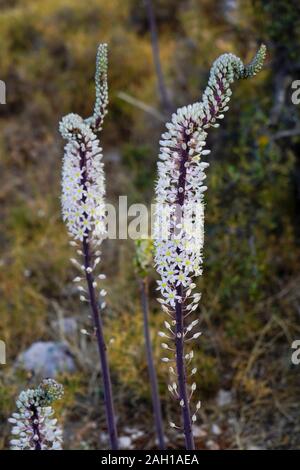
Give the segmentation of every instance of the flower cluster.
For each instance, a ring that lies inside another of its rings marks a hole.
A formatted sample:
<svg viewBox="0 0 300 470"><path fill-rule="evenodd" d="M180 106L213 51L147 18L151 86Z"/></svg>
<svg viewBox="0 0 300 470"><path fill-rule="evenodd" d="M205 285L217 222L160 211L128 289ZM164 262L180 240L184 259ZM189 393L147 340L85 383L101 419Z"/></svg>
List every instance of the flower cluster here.
<svg viewBox="0 0 300 470"><path fill-rule="evenodd" d="M158 179L156 187L156 220L154 230L155 258L156 266L161 278L158 284L162 296L161 303L167 308L174 308L176 301L182 302L182 296L178 294L180 285L185 289L185 300L189 297L195 285L192 281L192 277L201 275L202 251L204 240L204 209L203 194L207 188L203 183L206 177L205 171L209 164L203 160L210 152L206 147L207 128L212 127L218 127L227 110L231 95L230 85L235 79L248 77L256 74L262 66L265 55L265 46L261 46L255 58L248 66L244 66L241 60L232 54L224 54L217 59L212 67L207 88L204 92L202 101L179 109L172 116L171 122L166 124L167 130L162 136L158 167ZM200 299L200 294L194 294L188 309L195 310Z"/></svg>
<svg viewBox="0 0 300 470"><path fill-rule="evenodd" d="M224 54L215 61L211 70L208 84L203 94L202 101L179 109L172 116L171 122L166 124L167 130L160 141L160 152L158 166L158 180L156 186L156 200L154 234L155 260L156 268L161 278L158 282L158 288L161 296L158 300L162 304L162 308L171 318L171 322L165 321L166 332L158 332L164 341L173 340L175 344L175 359L177 371L177 381L172 381L168 388L172 395L178 399L183 411L185 433L189 448L193 448L191 436L191 422L195 422L201 403L197 403L195 413L189 418L189 403L192 395L196 389L196 382L192 383L188 395L183 372L184 368L183 362L190 364L193 357L193 350L187 353L183 353L183 342L197 339L202 333L198 331L194 332L194 328L199 324L198 318L188 323L185 318L196 310L201 297L201 293L192 293L195 287L194 278L202 274L202 252L204 241L204 193L207 189L204 183L206 177L205 171L209 165L204 159L211 152L206 147L207 130L211 127L219 127L219 121L223 119L232 93L230 87L235 79L246 78L254 75L261 69L266 51L262 45L254 59L248 66L244 66L241 60L232 54ZM174 347L170 347L166 341L161 344L165 351L173 357L162 357L163 361L170 364L169 370L171 375L176 374L172 364L174 360ZM194 368L189 372L192 377L198 369ZM171 427L177 427L172 422Z"/></svg>
<svg viewBox="0 0 300 470"><path fill-rule="evenodd" d="M70 114L64 117L60 124L60 130L63 137L67 138L68 142L65 147L62 175L62 208L63 218L67 225L70 235L75 239L82 240L90 234L93 239L102 238L105 234L105 226L104 222L105 214L105 184L102 159L102 149L96 135L79 115Z"/></svg>
<svg viewBox="0 0 300 470"><path fill-rule="evenodd" d="M96 90L96 98L93 116L86 119L72 113L64 117L60 123L59 129L63 138L68 141L65 147L62 175L62 208L63 218L67 225L69 233L73 238L81 241L88 236L93 241L102 240L106 234L104 221L105 217L105 182L102 159L102 149L96 134L101 128L104 118L107 113L108 97L107 70L107 44L100 44L97 51L95 80Z"/></svg>
<svg viewBox="0 0 300 470"><path fill-rule="evenodd" d="M77 253L80 257L80 261L71 257L71 261L79 270L82 275L76 276L73 281L77 284L81 302L89 302L93 327L92 337L96 339L102 368L104 400L111 445L112 450L118 449L118 444L112 397L110 376L102 324L99 308L104 309L106 305L105 300L106 291L102 288L97 296L98 281L105 278L104 274L98 275L96 281L94 271L100 260L101 253L98 249L106 235L105 179L102 160L102 149L96 134L100 130L107 111L108 97L107 74L107 45L99 45L96 61L96 101L93 115L85 120L75 114L70 114L63 118L60 124L60 131L63 137L68 141L65 147L62 175L62 211L69 233L73 239L69 241L71 245L77 247ZM81 333L89 335L88 330L82 329Z"/></svg>
<svg viewBox="0 0 300 470"><path fill-rule="evenodd" d="M61 398L63 394L63 387L52 379L44 379L37 389L30 389L21 392L16 402L17 408L17 412L12 414L8 421L13 425L12 430L13 439L9 442L12 450L62 450L62 431L57 424L57 419L53 418L54 411L51 405L54 401Z"/></svg>

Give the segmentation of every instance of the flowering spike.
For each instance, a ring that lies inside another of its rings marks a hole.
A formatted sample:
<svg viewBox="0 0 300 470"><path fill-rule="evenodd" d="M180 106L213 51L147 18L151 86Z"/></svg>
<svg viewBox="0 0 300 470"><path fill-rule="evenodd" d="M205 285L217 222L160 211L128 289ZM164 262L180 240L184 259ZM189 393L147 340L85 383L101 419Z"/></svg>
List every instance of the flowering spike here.
<svg viewBox="0 0 300 470"><path fill-rule="evenodd" d="M9 442L12 450L62 450L62 431L57 424L57 420L53 418L54 411L51 405L55 401L61 399L63 395L63 387L52 379L44 379L36 389L30 389L21 392L16 402L18 412L13 414L8 421L13 425L12 430L13 439Z"/></svg>
<svg viewBox="0 0 300 470"><path fill-rule="evenodd" d="M96 99L95 103L93 116L84 121L96 131L101 129L105 115L107 114L108 98L108 92L107 71L108 67L107 52L107 44L100 44L98 48L96 59L95 85L96 93Z"/></svg>
<svg viewBox="0 0 300 470"><path fill-rule="evenodd" d="M266 45L262 44L256 54L252 61L247 65L244 68L243 75L242 73L242 78L247 78L255 76L262 68L266 55Z"/></svg>
<svg viewBox="0 0 300 470"><path fill-rule="evenodd" d="M245 66L239 58L232 54L224 54L215 61L211 69L208 83L201 101L178 109L172 116L160 141L160 150L158 166L158 179L156 185L156 198L154 231L155 265L161 278L158 282L158 289L162 298L158 300L173 318L175 325L174 332L179 399L185 403L182 412L187 450L195 449L191 426L194 419L190 413L186 382L185 359L189 362L193 359L193 352L186 354L184 350L184 342L200 337L200 332L194 333L190 339L185 336L196 323L192 323L190 327L185 324L188 316L197 309L201 294L191 294L196 285L192 279L202 274L202 251L204 243L204 192L208 189L204 183L206 176L205 172L209 165L202 159L210 154L210 150L206 149L207 131L210 127L219 127L217 120L223 121L232 93L230 88L235 79L253 77L262 67L267 49L262 45L251 63ZM169 323L165 322L166 329L170 329ZM195 389L195 384L192 384L192 393Z"/></svg>
<svg viewBox="0 0 300 470"><path fill-rule="evenodd" d="M85 119L76 114L70 114L64 117L60 123L59 127L62 137L67 140L63 162L62 179L62 213L68 229L69 234L72 238L81 242L82 246L78 254L83 257L82 267L74 258L72 262L84 272L88 288L86 294L79 297L82 302L89 302L93 319L94 335L97 339L97 343L102 370L105 408L111 446L112 450L118 450L118 444L112 396L110 375L100 310L105 308L106 304L101 300L100 308L96 293L97 283L94 278L94 271L100 260L99 246L106 236L105 221L105 179L102 160L102 149L96 132L100 130L107 111L108 97L107 74L107 47L104 43L98 49L96 63L96 100L93 117ZM86 292L80 287L80 292ZM105 291L101 291L102 298Z"/></svg>

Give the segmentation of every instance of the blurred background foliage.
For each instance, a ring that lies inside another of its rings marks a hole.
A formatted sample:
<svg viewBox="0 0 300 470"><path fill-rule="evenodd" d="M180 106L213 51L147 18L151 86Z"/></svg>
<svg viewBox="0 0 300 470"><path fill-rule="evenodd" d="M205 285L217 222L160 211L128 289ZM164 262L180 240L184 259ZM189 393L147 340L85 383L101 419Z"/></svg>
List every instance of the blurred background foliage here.
<svg viewBox="0 0 300 470"><path fill-rule="evenodd" d="M173 108L198 100L206 84L210 66L217 55L230 51L249 61L259 44L265 42L268 48L267 65L255 79L236 83L230 108L221 128L210 132L209 145L212 150L206 198L206 233L204 276L198 283L203 295L200 310L203 334L197 353L199 394L203 402L198 447L267 448L299 448L299 369L291 364L291 342L299 336L300 295L299 290L300 107L291 102L291 82L300 78L300 16L298 0L153 0L158 27L162 67ZM99 423L105 431L104 413L99 402L102 394L97 377L99 373L93 341L78 334L65 338L55 325L56 318L75 318L79 328L89 329L88 311L79 304L72 282L75 273L68 260L72 253L60 213L60 175L63 144L57 132L59 119L68 112L90 115L94 100L94 72L96 47L99 42L109 43L109 71L110 105L102 136L109 202L116 202L119 195L127 194L129 202L152 202L159 136L168 115L160 108L146 10L141 0L63 0L0 0L0 78L7 84L7 104L0 107L0 214L1 218L0 295L0 336L7 344L7 365L0 368L0 406L1 426L0 447L7 447L8 427L5 423L14 406L14 399L19 390L35 382L35 378L15 369L14 362L19 353L38 340L66 340L75 358L78 372L60 377L66 388L66 400L59 406L64 421L66 448L97 448L99 444ZM137 283L132 262L134 246L130 240L111 240L103 245L103 272L107 272L108 310L105 320L120 433L125 435L130 425L143 431L135 446L148 447L154 444L147 369L142 338L142 320ZM166 386L166 370L159 362L160 348L155 335L164 320L155 299L154 272L151 284L151 321L165 420L178 418L178 409L170 401ZM121 93L151 107L153 113L148 113L124 100ZM182 445L176 434L168 430L170 446ZM225 407L217 399L223 391L231 398ZM217 423L221 432L212 434L211 423Z"/></svg>

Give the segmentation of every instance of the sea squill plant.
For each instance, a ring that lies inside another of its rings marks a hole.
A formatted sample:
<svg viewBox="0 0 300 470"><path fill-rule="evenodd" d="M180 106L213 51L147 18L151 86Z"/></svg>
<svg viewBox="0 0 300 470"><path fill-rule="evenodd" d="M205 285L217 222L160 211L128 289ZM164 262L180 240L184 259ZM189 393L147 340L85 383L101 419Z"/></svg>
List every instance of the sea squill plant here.
<svg viewBox="0 0 300 470"><path fill-rule="evenodd" d="M54 411L51 405L63 396L63 387L52 379L44 379L36 389L29 389L21 392L16 402L17 410L8 420L13 426L11 432L13 436L10 442L10 446L11 450L62 450L62 430L57 424L57 419L53 418Z"/></svg>
<svg viewBox="0 0 300 470"><path fill-rule="evenodd" d="M204 159L210 152L206 147L207 132L210 127L219 127L219 123L225 116L232 93L230 87L234 80L254 76L262 67L267 49L262 45L250 65L244 65L240 59L232 54L224 54L215 61L211 69L208 84L201 101L179 109L172 116L171 122L166 124L167 130L162 136L160 143L160 152L158 166L158 178L156 186L156 214L154 230L155 260L156 268L161 278L158 282L158 288L161 296L159 300L163 309L171 319L165 322L166 332L158 332L164 340L162 346L167 354L162 360L168 364L172 379L168 390L177 398L182 410L182 417L186 448L190 450L195 448L192 427L201 404L197 402L195 411L191 412L191 398L196 388L196 383L193 378L198 370L191 365L194 350L185 347L198 339L202 332L194 330L199 322L199 318L189 321L196 310L201 297L201 293L192 293L196 286L193 279L202 274L202 252L204 241L204 209L203 194L207 188L204 184L206 170L209 165ZM175 423L170 423L172 427L176 427ZM188 383L188 377L193 379Z"/></svg>
<svg viewBox="0 0 300 470"><path fill-rule="evenodd" d="M153 241L149 238L135 240L135 245L136 251L134 260L135 264L135 269L140 289L141 301L143 316L144 338L148 369L154 417L158 443L161 450L165 450L165 442L161 406L159 394L157 377L154 363L151 340L149 321L149 273L153 260Z"/></svg>
<svg viewBox="0 0 300 470"><path fill-rule="evenodd" d="M92 315L94 332L97 342L102 374L104 395L104 401L111 449L118 450L118 441L113 403L111 381L101 314L106 305L104 299L106 292L100 285L105 276L104 274L96 274L96 270L101 258L100 246L106 236L105 217L105 178L102 159L102 150L97 134L102 128L103 121L107 112L108 98L107 71L107 44L101 44L97 51L95 80L96 86L96 99L93 116L85 119L76 114L69 114L62 119L59 127L62 137L67 140L64 154L62 176L62 209L63 219L66 223L71 240L70 244L76 248L79 258L72 258L71 262L78 268L80 274L73 279L78 288L81 301L89 303Z"/></svg>

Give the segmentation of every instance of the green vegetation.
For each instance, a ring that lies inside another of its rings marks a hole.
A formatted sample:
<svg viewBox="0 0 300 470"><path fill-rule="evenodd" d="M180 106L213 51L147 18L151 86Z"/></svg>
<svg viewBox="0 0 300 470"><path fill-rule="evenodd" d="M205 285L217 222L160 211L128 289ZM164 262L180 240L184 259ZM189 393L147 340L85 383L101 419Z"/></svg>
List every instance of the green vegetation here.
<svg viewBox="0 0 300 470"><path fill-rule="evenodd" d="M291 103L290 81L300 78L300 18L297 1L259 0L238 1L233 11L222 0L156 0L154 4L157 15L162 63L167 85L174 107L195 101L204 88L211 63L220 53L232 51L247 61L262 41L268 45L267 66L254 80L239 82L223 127L210 135L211 156L206 199L206 239L204 257L204 275L199 284L202 295L200 310L203 334L198 353L197 383L203 406L203 423L218 422L225 435L220 445L233 448L255 445L272 448L300 448L299 434L293 432L298 415L299 371L290 362L292 340L299 338L299 220L299 165L300 135L281 136L282 131L296 128L300 121L300 107ZM96 48L99 42L109 43L109 111L102 135L109 201L116 201L118 195L127 194L129 202L151 202L160 133L164 123L120 98L118 93L123 92L160 112L146 15L142 2L135 0L91 0L87 3L73 0L1 0L0 29L1 56L0 61L1 79L7 83L7 105L0 107L0 167L2 182L0 190L1 242L0 269L0 336L7 344L7 366L0 366L0 419L5 422L14 407L14 400L20 390L35 385L35 378L14 369L14 362L18 354L35 341L60 339L54 323L59 316L77 318L79 328L89 328L88 310L80 306L72 284L75 273L68 260L72 253L60 212L60 175L63 150L57 128L60 117L72 111L88 117L94 102L93 80ZM142 339L142 315L132 261L134 250L133 241L112 240L104 242L101 272L107 273L108 307L105 323L120 432L129 424L146 432L146 437L139 442L140 447L155 445L149 426L151 418L151 399L147 379L147 368ZM104 413L98 406L100 391L97 378L95 346L90 337L68 339L78 367L78 373L57 378L64 386L67 399L58 405L64 419L66 448L94 448L98 446L98 423L105 429ZM177 406L172 404L165 383L165 367L160 362L159 338L154 339L164 418L177 417ZM163 318L155 298L155 276L153 271L150 303L153 332L158 331ZM226 409L219 411L215 398L220 389L232 390L233 399ZM0 447L7 449L9 426L3 426L0 438ZM233 414L239 425L229 424ZM176 445L174 434L170 433L172 445ZM206 447L200 438L199 446Z"/></svg>

